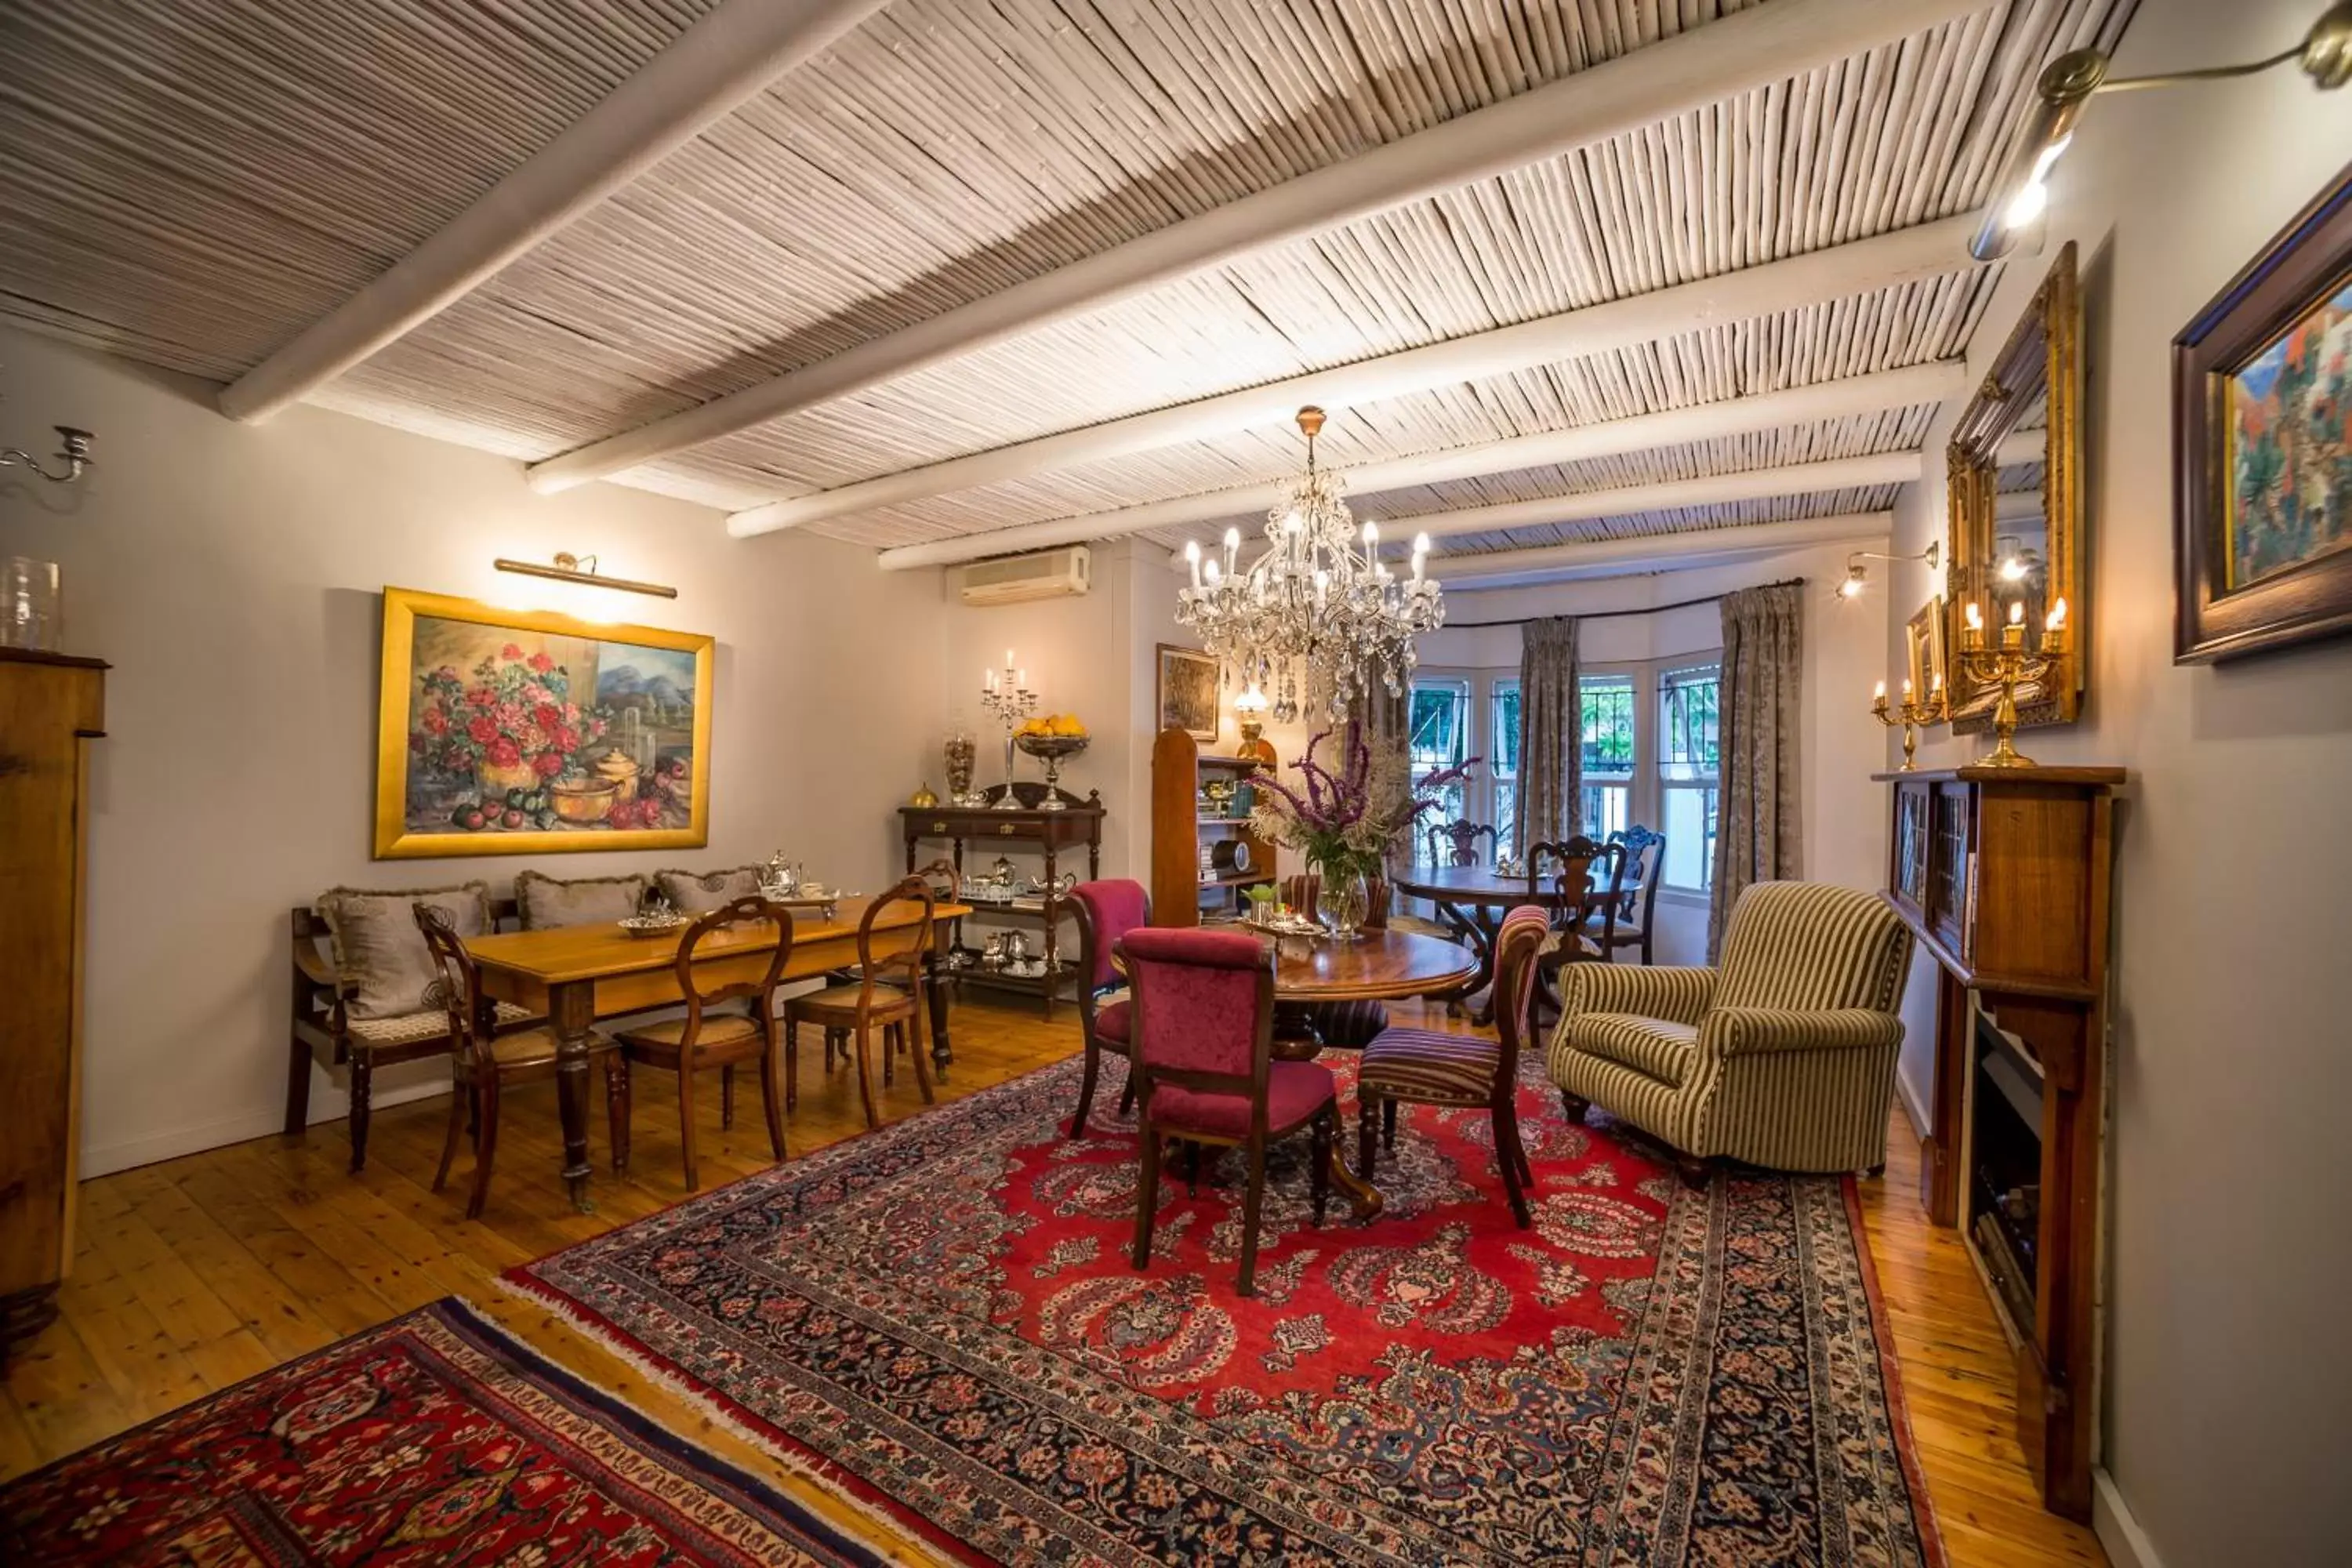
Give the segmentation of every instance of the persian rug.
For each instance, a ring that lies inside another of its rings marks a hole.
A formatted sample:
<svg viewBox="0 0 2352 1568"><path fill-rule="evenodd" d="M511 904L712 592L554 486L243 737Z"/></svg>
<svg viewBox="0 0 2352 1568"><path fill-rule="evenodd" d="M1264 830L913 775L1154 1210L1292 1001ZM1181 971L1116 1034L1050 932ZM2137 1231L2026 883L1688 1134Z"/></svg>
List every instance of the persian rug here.
<svg viewBox="0 0 2352 1568"><path fill-rule="evenodd" d="M1236 1297L1239 1158L1230 1153L1190 1191L1179 1160L1162 1185L1151 1268L1129 1268L1138 1154L1132 1129L1106 1117L1076 1142L1062 1135L1077 1094L1072 1060L819 1152L509 1272L509 1282L963 1561L1037 1563L1875 1564L1933 1568L1941 1559L1916 1471L1849 1180L1756 1176L1687 1191L1657 1152L1611 1127L1570 1125L1539 1078L1522 1086L1522 1122L1535 1178L1532 1228L1512 1225L1484 1114L1410 1107L1377 1174L1387 1212L1359 1226L1336 1197L1327 1224L1312 1226L1304 1136L1276 1147L1269 1174L1255 1300Z"/></svg>
<svg viewBox="0 0 2352 1568"><path fill-rule="evenodd" d="M452 1298L323 1349L52 1464L0 1489L0 1563L257 1568L365 1563L373 1568L556 1568L575 1563L619 1568L751 1568L772 1564L873 1564L886 1561L776 1489L735 1469L583 1384Z"/></svg>

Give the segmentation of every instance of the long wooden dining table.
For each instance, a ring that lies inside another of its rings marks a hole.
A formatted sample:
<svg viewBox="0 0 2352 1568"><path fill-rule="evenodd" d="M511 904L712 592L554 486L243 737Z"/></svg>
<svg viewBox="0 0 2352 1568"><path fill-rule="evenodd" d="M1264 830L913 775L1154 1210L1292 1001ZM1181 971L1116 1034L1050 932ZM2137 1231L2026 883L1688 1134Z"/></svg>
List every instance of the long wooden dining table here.
<svg viewBox="0 0 2352 1568"><path fill-rule="evenodd" d="M684 1001L675 964L684 931L650 938L632 935L614 923L480 935L466 940L487 996L545 1014L558 1039L557 1081L565 1163L562 1172L575 1208L593 1213L587 1189L590 1039L594 1020L673 1005ZM796 911L783 979L801 980L856 964L859 921L870 899L843 899L829 920L814 910ZM762 924L716 931L696 949L697 985L706 989L761 978L779 939L777 927ZM944 1080L951 1060L946 988L939 984L937 925L972 911L966 904L940 903L933 910L934 935L926 961L931 1052L938 1076ZM905 903L881 912L873 928L871 958L879 959L907 952L919 941L920 904Z"/></svg>

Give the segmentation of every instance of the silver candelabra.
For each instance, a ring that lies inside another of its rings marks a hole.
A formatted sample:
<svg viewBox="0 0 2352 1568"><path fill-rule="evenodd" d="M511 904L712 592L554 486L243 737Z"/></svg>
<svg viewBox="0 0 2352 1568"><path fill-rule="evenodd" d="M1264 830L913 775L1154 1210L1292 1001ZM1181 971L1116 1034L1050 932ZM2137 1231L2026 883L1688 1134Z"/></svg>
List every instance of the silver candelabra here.
<svg viewBox="0 0 2352 1568"><path fill-rule="evenodd" d="M1026 686L1025 670L1015 667L1013 650L1007 648L1003 670L984 669L981 700L983 709L1002 721L1004 731L1003 743L1005 779L1003 796L995 803L998 809L1017 810L1021 805L1013 788L1014 737L1018 725L1036 711L1037 695Z"/></svg>

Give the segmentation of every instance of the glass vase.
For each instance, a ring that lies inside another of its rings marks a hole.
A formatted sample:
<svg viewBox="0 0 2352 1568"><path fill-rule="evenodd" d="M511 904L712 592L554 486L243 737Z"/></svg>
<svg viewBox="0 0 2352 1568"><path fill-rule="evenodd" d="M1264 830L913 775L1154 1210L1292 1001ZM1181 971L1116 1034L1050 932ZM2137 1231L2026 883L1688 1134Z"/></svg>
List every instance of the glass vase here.
<svg viewBox="0 0 2352 1568"><path fill-rule="evenodd" d="M56 563L13 555L0 562L0 646L49 652L58 651L59 626L59 569Z"/></svg>
<svg viewBox="0 0 2352 1568"><path fill-rule="evenodd" d="M1370 890L1365 874L1354 866L1342 863L1318 866L1318 914L1333 941L1350 942L1358 939L1370 911Z"/></svg>

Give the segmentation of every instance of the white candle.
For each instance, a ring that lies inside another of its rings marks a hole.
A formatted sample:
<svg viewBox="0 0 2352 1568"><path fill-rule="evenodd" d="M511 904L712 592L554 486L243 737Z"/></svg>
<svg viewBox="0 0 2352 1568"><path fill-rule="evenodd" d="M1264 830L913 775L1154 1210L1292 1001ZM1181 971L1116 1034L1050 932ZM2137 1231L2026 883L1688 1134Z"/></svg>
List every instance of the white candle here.
<svg viewBox="0 0 2352 1568"><path fill-rule="evenodd" d="M1973 631L1981 631L1983 623L1980 608L1977 603L1971 601L1966 607L1966 620L1968 627Z"/></svg>
<svg viewBox="0 0 2352 1568"><path fill-rule="evenodd" d="M1009 670L1014 667L1014 650L1009 647L1005 650L1004 662L1004 668Z"/></svg>
<svg viewBox="0 0 2352 1568"><path fill-rule="evenodd" d="M1886 683L1883 679L1875 682L1873 699L1876 701L1884 701L1887 692Z"/></svg>
<svg viewBox="0 0 2352 1568"><path fill-rule="evenodd" d="M2021 625L2023 615L2023 605L2021 601L2012 601L2009 607L2008 621L2012 626Z"/></svg>
<svg viewBox="0 0 2352 1568"><path fill-rule="evenodd" d="M1932 677L1930 693L1932 697L1941 692L1944 686L1944 678L1941 672L1937 672Z"/></svg>
<svg viewBox="0 0 2352 1568"><path fill-rule="evenodd" d="M983 692L992 692L995 689L996 675L992 668L983 668Z"/></svg>
<svg viewBox="0 0 2352 1568"><path fill-rule="evenodd" d="M1237 554L1241 541L1241 536L1238 529L1229 527L1223 537L1225 572L1229 574L1233 573L1237 563Z"/></svg>
<svg viewBox="0 0 2352 1568"><path fill-rule="evenodd" d="M2063 628L2066 616L2067 607L2065 599L2062 596L2054 600L2046 620L2047 630L2057 631Z"/></svg>
<svg viewBox="0 0 2352 1568"><path fill-rule="evenodd" d="M1028 689L1025 668L1017 671L1015 678L1015 690L1024 691Z"/></svg>
<svg viewBox="0 0 2352 1568"><path fill-rule="evenodd" d="M1196 590L1200 588L1202 580L1201 563L1202 554L1198 541L1188 541L1185 547L1185 556L1190 571L1192 587Z"/></svg>
<svg viewBox="0 0 2352 1568"><path fill-rule="evenodd" d="M1377 547L1380 536L1377 525L1374 521L1367 520L1362 526L1361 532L1362 542L1368 551Z"/></svg>
<svg viewBox="0 0 2352 1568"><path fill-rule="evenodd" d="M1910 679L1906 678L1902 680L1901 687L1902 696L1906 702L1909 701L1913 694L1913 683ZM1879 689L1883 693L1885 689L1884 682L1880 682Z"/></svg>
<svg viewBox="0 0 2352 1568"><path fill-rule="evenodd" d="M1221 580L1221 572L1217 562L1211 560L1206 563L1204 568L1204 575L1207 585L1213 589Z"/></svg>

